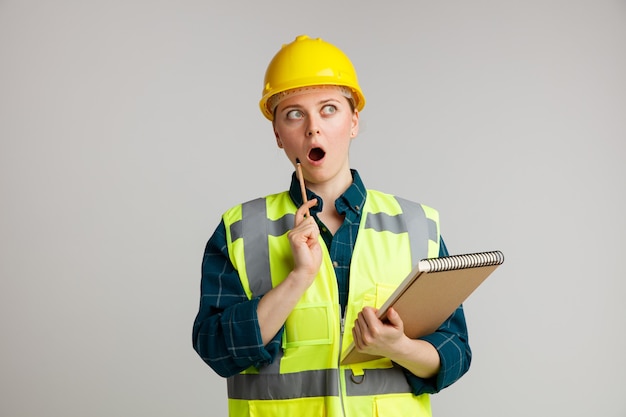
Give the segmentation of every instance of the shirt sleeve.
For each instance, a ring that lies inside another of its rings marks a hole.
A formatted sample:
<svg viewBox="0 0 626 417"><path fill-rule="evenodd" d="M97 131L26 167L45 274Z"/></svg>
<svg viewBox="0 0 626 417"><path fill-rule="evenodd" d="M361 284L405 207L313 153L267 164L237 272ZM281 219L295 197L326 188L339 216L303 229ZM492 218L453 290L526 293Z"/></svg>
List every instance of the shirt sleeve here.
<svg viewBox="0 0 626 417"><path fill-rule="evenodd" d="M472 354L469 344L467 327L462 304L455 311L435 332L420 339L428 342L434 346L439 354L441 364L439 373L432 378L426 379L418 377L407 371L405 373L415 395L438 392L454 383L468 371L471 362ZM440 248L439 257L448 256L448 252L442 238Z"/></svg>
<svg viewBox="0 0 626 417"><path fill-rule="evenodd" d="M281 346L282 328L268 345L263 346L257 314L258 298L248 299L240 280L238 273L230 261L226 241L225 227L222 220L206 245L202 262L201 291L199 310L194 322L192 335L193 347L198 354L215 372L224 377L232 376L252 366L259 367L272 362Z"/></svg>

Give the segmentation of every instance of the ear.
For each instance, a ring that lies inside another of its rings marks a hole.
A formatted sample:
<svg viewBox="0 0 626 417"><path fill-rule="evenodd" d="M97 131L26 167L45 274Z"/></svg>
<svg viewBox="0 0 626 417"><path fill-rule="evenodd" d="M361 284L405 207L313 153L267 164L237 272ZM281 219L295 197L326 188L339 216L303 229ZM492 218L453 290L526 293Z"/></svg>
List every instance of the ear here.
<svg viewBox="0 0 626 417"><path fill-rule="evenodd" d="M283 148L283 144L279 136L278 132L274 129L274 132L276 140L277 146L281 149Z"/></svg>
<svg viewBox="0 0 626 417"><path fill-rule="evenodd" d="M351 132L350 136L351 138L355 138L358 134L359 130L359 113L356 109L353 113L352 119Z"/></svg>

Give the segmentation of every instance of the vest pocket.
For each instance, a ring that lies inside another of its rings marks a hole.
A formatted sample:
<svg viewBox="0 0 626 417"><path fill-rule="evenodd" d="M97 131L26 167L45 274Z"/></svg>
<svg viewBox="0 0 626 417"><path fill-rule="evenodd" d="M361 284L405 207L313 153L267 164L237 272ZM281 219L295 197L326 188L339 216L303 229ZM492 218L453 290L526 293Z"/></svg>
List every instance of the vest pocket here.
<svg viewBox="0 0 626 417"><path fill-rule="evenodd" d="M371 307L380 308L384 304L397 288L397 286L383 283L376 283L375 288L375 292L364 294L362 302L362 307Z"/></svg>
<svg viewBox="0 0 626 417"><path fill-rule="evenodd" d="M375 307L380 308L384 304L397 288L397 285L393 285L381 283L376 283L376 294Z"/></svg>
<svg viewBox="0 0 626 417"><path fill-rule="evenodd" d="M411 394L402 394L392 395L394 394L377 397L374 400L374 417L432 417L432 413L430 403L430 399L428 395L424 394L417 397Z"/></svg>
<svg viewBox="0 0 626 417"><path fill-rule="evenodd" d="M321 345L327 345L332 343L332 333L329 326L332 321L332 311L329 303L301 303L292 312L285 323L285 328L283 336L283 348L288 349L302 346Z"/></svg>
<svg viewBox="0 0 626 417"><path fill-rule="evenodd" d="M303 398L284 400L274 400L250 401L249 406L250 417L290 416L299 417L321 417L326 416L325 401L323 397L313 397L311 398Z"/></svg>

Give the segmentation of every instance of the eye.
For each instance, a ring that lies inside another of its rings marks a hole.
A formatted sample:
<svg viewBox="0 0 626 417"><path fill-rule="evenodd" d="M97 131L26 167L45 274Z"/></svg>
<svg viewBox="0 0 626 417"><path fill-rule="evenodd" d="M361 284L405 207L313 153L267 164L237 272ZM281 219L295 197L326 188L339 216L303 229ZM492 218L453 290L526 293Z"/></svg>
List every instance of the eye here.
<svg viewBox="0 0 626 417"><path fill-rule="evenodd" d="M331 104L328 104L324 106L321 111L323 115L331 115L337 112L337 108L336 106Z"/></svg>
<svg viewBox="0 0 626 417"><path fill-rule="evenodd" d="M302 111L295 109L288 112L287 111L286 117L287 119L294 120L300 119L304 116Z"/></svg>

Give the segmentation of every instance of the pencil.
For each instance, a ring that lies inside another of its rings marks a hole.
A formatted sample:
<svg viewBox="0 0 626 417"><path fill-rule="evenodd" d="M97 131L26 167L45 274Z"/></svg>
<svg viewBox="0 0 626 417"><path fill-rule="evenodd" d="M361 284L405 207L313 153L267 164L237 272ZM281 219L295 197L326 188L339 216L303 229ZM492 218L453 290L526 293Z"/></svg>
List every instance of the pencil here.
<svg viewBox="0 0 626 417"><path fill-rule="evenodd" d="M306 189L302 172L301 164L299 158L296 158L296 166L297 174L300 184L301 191L303 203L304 204L308 201L307 198ZM309 210L307 208L306 215L306 216L310 216Z"/></svg>

